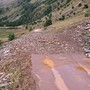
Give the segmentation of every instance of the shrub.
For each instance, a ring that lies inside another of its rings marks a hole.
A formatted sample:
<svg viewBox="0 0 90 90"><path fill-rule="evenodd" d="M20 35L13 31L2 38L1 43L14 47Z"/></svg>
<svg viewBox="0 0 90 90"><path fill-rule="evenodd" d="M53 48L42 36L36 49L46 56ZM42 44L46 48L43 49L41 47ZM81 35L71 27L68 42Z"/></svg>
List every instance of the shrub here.
<svg viewBox="0 0 90 90"><path fill-rule="evenodd" d="M26 24L25 29L28 29L28 25L27 26Z"/></svg>
<svg viewBox="0 0 90 90"><path fill-rule="evenodd" d="M29 31L32 31L33 29L34 28L30 27Z"/></svg>
<svg viewBox="0 0 90 90"><path fill-rule="evenodd" d="M44 15L48 15L50 12L51 14L52 8L51 4L48 8L47 6L47 8L44 12Z"/></svg>
<svg viewBox="0 0 90 90"><path fill-rule="evenodd" d="M45 17L46 20L49 18Z"/></svg>
<svg viewBox="0 0 90 90"><path fill-rule="evenodd" d="M66 3L68 3L72 0L66 0Z"/></svg>
<svg viewBox="0 0 90 90"><path fill-rule="evenodd" d="M3 43L0 39L0 45Z"/></svg>
<svg viewBox="0 0 90 90"><path fill-rule="evenodd" d="M85 17L88 17L88 14L86 12Z"/></svg>
<svg viewBox="0 0 90 90"><path fill-rule="evenodd" d="M49 16L47 17L51 19L52 18L52 14L50 14L46 16Z"/></svg>
<svg viewBox="0 0 90 90"><path fill-rule="evenodd" d="M80 3L79 2L78 7L81 7L82 5L82 3Z"/></svg>
<svg viewBox="0 0 90 90"><path fill-rule="evenodd" d="M46 21L44 25L44 27L46 27L52 24L52 20L50 19L46 20Z"/></svg>
<svg viewBox="0 0 90 90"><path fill-rule="evenodd" d="M60 10L60 7L57 7L57 10Z"/></svg>
<svg viewBox="0 0 90 90"><path fill-rule="evenodd" d="M89 7L86 3L84 6L84 9L87 9Z"/></svg>
<svg viewBox="0 0 90 90"><path fill-rule="evenodd" d="M76 15L75 11L74 13L73 11L73 15Z"/></svg>
<svg viewBox="0 0 90 90"><path fill-rule="evenodd" d="M58 7L60 4L60 2L57 2Z"/></svg>
<svg viewBox="0 0 90 90"><path fill-rule="evenodd" d="M65 15L62 15L61 19L60 17L59 20L65 20Z"/></svg>
<svg viewBox="0 0 90 90"><path fill-rule="evenodd" d="M14 33L9 33L8 38L9 41L13 40L14 38L15 40L15 36Z"/></svg>
<svg viewBox="0 0 90 90"><path fill-rule="evenodd" d="M74 9L74 6L72 6L72 9Z"/></svg>
<svg viewBox="0 0 90 90"><path fill-rule="evenodd" d="M2 14L6 11L5 10L2 6L2 9L0 6L0 14Z"/></svg>
<svg viewBox="0 0 90 90"><path fill-rule="evenodd" d="M90 10L89 10L85 13L85 17L89 17L90 15Z"/></svg>

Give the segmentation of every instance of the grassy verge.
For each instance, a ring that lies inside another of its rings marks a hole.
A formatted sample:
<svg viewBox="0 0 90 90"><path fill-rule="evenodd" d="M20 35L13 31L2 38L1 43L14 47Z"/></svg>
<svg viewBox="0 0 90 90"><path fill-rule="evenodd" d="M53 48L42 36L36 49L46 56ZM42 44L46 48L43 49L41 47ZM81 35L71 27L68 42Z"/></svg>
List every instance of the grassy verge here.
<svg viewBox="0 0 90 90"><path fill-rule="evenodd" d="M29 30L23 29L5 29L7 28L3 29L5 28L0 28L0 40L4 42L8 41L8 35L11 33L15 34L15 37L20 37L20 36L29 32Z"/></svg>

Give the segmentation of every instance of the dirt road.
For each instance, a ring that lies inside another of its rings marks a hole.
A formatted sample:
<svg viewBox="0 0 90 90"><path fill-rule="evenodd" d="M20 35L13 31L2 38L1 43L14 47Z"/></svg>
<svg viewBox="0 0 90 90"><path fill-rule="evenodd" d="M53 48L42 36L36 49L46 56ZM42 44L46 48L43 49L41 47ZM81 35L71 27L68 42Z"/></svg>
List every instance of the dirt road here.
<svg viewBox="0 0 90 90"><path fill-rule="evenodd" d="M48 65L43 64L44 58L45 60L45 55L32 55L32 59L31 59L32 61L33 71L36 76L37 80L37 84L39 88L36 89L39 90L89 90L90 88L90 75L85 71L83 71L85 70L78 65L81 64L88 68L90 68L89 64L90 60L86 58L82 55L76 54L70 54L72 55L66 54L56 54L52 55L48 55L48 56L52 61L53 63L54 61L55 67L54 66L52 70Z"/></svg>
<svg viewBox="0 0 90 90"><path fill-rule="evenodd" d="M41 31L41 33L37 33L35 37L36 37L35 40L37 41L36 44L37 51L45 52L44 53L32 54L32 70L35 75L35 77L37 81L37 89L35 90L90 90L90 58L86 58L83 51L83 47L86 41L87 42L88 42L89 38L88 37L89 28L90 24L80 23L80 24L73 27L68 30L66 30L60 33L61 32L48 32L43 34ZM46 58L47 57L50 59L46 60ZM86 39L88 38L88 40ZM44 61L45 60L47 61Z"/></svg>

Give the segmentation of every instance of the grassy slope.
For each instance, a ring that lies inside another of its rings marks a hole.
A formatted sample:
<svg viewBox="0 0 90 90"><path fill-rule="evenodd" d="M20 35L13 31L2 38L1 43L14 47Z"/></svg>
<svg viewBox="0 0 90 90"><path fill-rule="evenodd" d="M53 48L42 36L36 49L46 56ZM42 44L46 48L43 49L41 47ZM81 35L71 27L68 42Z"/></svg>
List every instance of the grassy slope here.
<svg viewBox="0 0 90 90"><path fill-rule="evenodd" d="M67 7L67 4L63 4L62 2L62 7L61 9L60 6L61 4L58 5L57 3L60 3L61 0L56 0L58 1L52 0L52 1L48 2L47 0L44 2L41 1L43 0L39 1L41 0L31 0L31 2L29 3L25 3L13 8L11 6L10 10L3 14L3 16L8 16L8 20L11 20L9 21L14 20L18 17L17 15L21 16L22 14L22 19L18 20L20 21L21 20L20 24L21 22L25 23L24 22L26 23L28 19L28 22L32 22L37 21L38 17L39 19L45 17L44 12L47 8L51 5L53 9L52 12L52 13L54 17L51 19L56 22L56 20L58 20L62 15L66 15L66 16L68 19L67 15L73 16L69 14L71 13L69 12L73 12L72 11L76 13L74 14L80 13L78 12L83 11L82 8L83 8L83 4L88 3L89 7L90 5L90 1L88 0L82 0L84 1L80 0L76 1L78 0L71 0L71 1L68 5ZM34 3L32 4L35 8L31 10L30 3ZM76 6L80 3L81 1L82 5L80 8ZM72 7L73 6L76 8L72 9ZM59 11L58 8L60 8L60 9ZM52 2L53 1L54 1L54 3ZM27 9L24 8L29 8ZM22 13L23 10L23 15ZM61 12L61 16L60 14ZM43 19L42 20L43 22ZM44 20L45 22L45 19Z"/></svg>
<svg viewBox="0 0 90 90"><path fill-rule="evenodd" d="M71 0L71 2L66 5L63 6L60 10L57 10L57 8L52 12L52 21L53 21L53 23L56 23L58 21L58 22L62 22L62 21L59 21L59 19L63 14L67 20L67 18L72 18L72 17L76 17L80 15L81 16L80 21L81 19L85 14L87 10L90 10L90 1L89 0L84 0L82 1L82 0L78 0L78 1L77 0ZM37 27L41 25L42 28L42 24L44 24L44 22L47 21L45 19L46 16L45 16L41 19L42 22L40 24L36 24L35 27ZM83 9L84 5L87 4L89 6L89 8L86 9ZM81 3L82 5L80 7L78 7L78 4ZM74 6L74 8L72 9L72 6ZM75 13L75 15L73 13ZM69 17L68 16L69 15ZM61 13L61 14L60 14ZM78 19L78 18L77 18ZM76 20L77 21L77 20ZM44 21L44 22L43 22Z"/></svg>
<svg viewBox="0 0 90 90"><path fill-rule="evenodd" d="M31 0L31 2L23 2L19 5L21 6L19 6L12 8L12 4L11 6L10 8L9 6L10 10L8 10L4 13L0 15L0 16L4 15L2 16L8 16L8 20L11 20L12 17L12 21L14 17L14 19L17 18L17 13L18 15L22 14L22 9L23 11L23 15L25 16L22 16L22 17L19 21L21 20L21 22L25 22L25 24L28 20L28 22L32 22L38 19L39 18L41 18L45 16L44 12L51 4L53 8L52 12L54 9L55 8L57 7L57 2L60 2L62 0L57 0L56 2L55 0L49 1L51 0L47 1L47 0L44 2L41 0L33 0L35 1ZM67 0L63 0L65 1ZM22 21L23 20L25 21Z"/></svg>
<svg viewBox="0 0 90 90"><path fill-rule="evenodd" d="M63 21L58 21L54 24L48 27L56 28L60 28L58 27L63 28L67 28L78 22L83 20L89 17L85 17L82 15L78 15L67 19Z"/></svg>
<svg viewBox="0 0 90 90"><path fill-rule="evenodd" d="M4 41L8 41L8 36L10 33L14 33L16 37L19 37L24 34L29 33L29 30L27 30L23 28L21 29L0 29L0 40Z"/></svg>

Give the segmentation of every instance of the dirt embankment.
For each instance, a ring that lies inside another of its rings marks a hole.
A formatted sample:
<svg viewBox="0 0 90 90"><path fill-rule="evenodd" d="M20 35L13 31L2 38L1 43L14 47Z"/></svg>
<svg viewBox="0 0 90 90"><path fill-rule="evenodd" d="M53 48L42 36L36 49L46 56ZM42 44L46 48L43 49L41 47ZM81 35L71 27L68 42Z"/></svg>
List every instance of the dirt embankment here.
<svg viewBox="0 0 90 90"><path fill-rule="evenodd" d="M20 44L21 43L17 40L14 41L9 44L8 44L0 50L0 89L3 90L35 90L35 82L34 77L33 79L31 72L32 70L31 65L32 67L31 60L31 56L30 51L26 50L25 50L21 47L24 45Z"/></svg>

